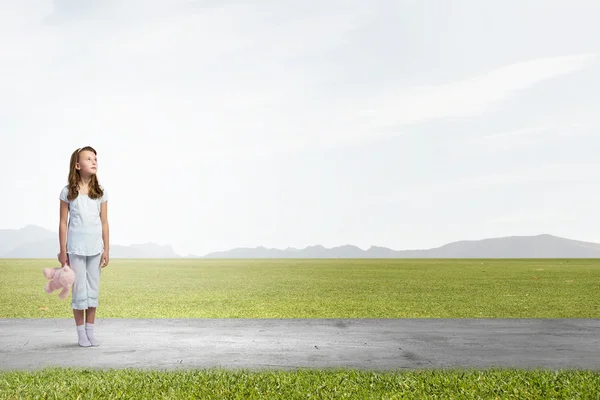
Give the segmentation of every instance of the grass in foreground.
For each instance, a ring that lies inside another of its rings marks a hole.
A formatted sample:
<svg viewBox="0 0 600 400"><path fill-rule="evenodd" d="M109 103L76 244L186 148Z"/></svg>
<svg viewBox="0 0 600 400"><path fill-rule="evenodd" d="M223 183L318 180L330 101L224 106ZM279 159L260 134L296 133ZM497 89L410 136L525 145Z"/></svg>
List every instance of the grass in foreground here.
<svg viewBox="0 0 600 400"><path fill-rule="evenodd" d="M208 259L140 260L116 259L102 271L98 318L600 318L600 298L597 291L600 280L600 260L574 259L570 260L536 259L519 260L485 259L445 260L419 259L360 259L230 260ZM70 299L59 301L56 292L49 295L42 290L45 282L41 269L56 266L56 260L15 259L0 259L0 318L72 318Z"/></svg>
<svg viewBox="0 0 600 400"><path fill-rule="evenodd" d="M297 399L313 398L394 399L436 399L447 398L478 399L483 398L500 399L600 399L600 374L596 372L579 371L515 370L492 369L480 371L471 370L390 372L369 372L343 369L290 371L202 370L160 371L67 369L52 368L35 372L16 372L0 373L0 398L44 398L48 397L66 399L97 398L125 398L130 399L153 398L209 398L232 399L273 398Z"/></svg>

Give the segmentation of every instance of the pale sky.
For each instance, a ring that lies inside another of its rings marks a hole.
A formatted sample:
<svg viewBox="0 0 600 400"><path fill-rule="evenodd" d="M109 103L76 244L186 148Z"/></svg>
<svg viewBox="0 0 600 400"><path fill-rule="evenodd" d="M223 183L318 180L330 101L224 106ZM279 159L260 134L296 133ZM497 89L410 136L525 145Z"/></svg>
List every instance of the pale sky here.
<svg viewBox="0 0 600 400"><path fill-rule="evenodd" d="M426 1L280 1L260 2L169 0L158 1L0 0L0 176L2 184L0 229L18 229L31 223L58 232L60 190L66 183L70 153L87 144L98 149L98 180L107 189L111 244L154 243L171 245L181 256L240 247L289 247L355 245L365 249L374 244L399 250L436 247L455 240L547 233L579 240L600 241L600 3L594 0Z"/></svg>

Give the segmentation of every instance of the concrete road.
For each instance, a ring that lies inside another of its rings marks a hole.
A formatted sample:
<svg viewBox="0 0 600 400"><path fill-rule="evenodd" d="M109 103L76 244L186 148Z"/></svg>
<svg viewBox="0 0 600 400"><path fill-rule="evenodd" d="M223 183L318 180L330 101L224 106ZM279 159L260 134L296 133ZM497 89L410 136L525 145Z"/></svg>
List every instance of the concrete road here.
<svg viewBox="0 0 600 400"><path fill-rule="evenodd" d="M600 370L600 319L141 319L97 319L96 336L101 342L100 347L84 348L78 346L73 319L0 319L0 370L33 370L51 366L107 368L174 369L183 368L217 368L258 370L273 369L330 368L354 368L366 370L404 370L408 369L509 367L563 369L567 368Z"/></svg>

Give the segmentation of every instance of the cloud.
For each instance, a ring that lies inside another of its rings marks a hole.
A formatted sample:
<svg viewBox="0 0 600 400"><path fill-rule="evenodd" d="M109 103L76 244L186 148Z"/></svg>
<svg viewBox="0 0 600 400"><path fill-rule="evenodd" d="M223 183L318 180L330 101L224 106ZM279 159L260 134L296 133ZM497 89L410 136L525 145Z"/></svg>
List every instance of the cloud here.
<svg viewBox="0 0 600 400"><path fill-rule="evenodd" d="M470 176L454 180L427 184L403 187L401 191L387 196L371 198L374 203L414 202L419 203L425 198L453 193L466 193L472 190L494 190L502 187L523 185L527 186L534 183L557 183L566 182L571 185L596 181L600 178L600 163L555 163L526 168L516 168L511 171L489 174Z"/></svg>
<svg viewBox="0 0 600 400"><path fill-rule="evenodd" d="M587 129L592 127L590 125L578 123L571 123L571 124L539 126L528 127L506 132L501 132L483 136L483 139L487 141L492 141L542 135L549 133L554 136L558 136L585 135L590 133Z"/></svg>
<svg viewBox="0 0 600 400"><path fill-rule="evenodd" d="M523 128L511 131L492 134L484 136L483 139L489 140L490 139L507 138L519 136L519 137L533 135L538 135L547 132L553 128L549 126L536 126L534 127Z"/></svg>
<svg viewBox="0 0 600 400"><path fill-rule="evenodd" d="M566 138L582 137L586 136L589 137L594 134L595 129L593 124L583 123L560 123L555 120L549 119L542 125L533 125L513 130L493 133L482 136L476 135L455 141L452 146L463 149L471 153L479 153L484 152L495 153L509 150L522 149L528 146L538 146L549 143L554 140Z"/></svg>
<svg viewBox="0 0 600 400"><path fill-rule="evenodd" d="M576 54L572 55L534 59L503 66L466 79L442 85L410 88L404 89L399 88L372 103L372 107L363 111L363 115L368 116L374 125L381 127L420 122L432 119L448 117L466 117L481 114L501 101L506 99L520 91L546 80L577 71L589 66L596 60L596 54Z"/></svg>
<svg viewBox="0 0 600 400"><path fill-rule="evenodd" d="M362 2L338 3L320 2L297 8L285 2L263 6L228 3L218 6L191 8L184 3L149 2L147 7L131 6L138 3L109 2L102 8L70 8L71 2L62 0L52 12L58 22L48 23L49 8L34 13L26 7L11 8L19 17L9 30L11 39L1 42L0 60L6 73L0 77L0 82L13 96L0 98L0 105L16 126L14 133L29 137L43 134L59 134L73 141L83 133L93 139L110 132L128 137L130 143L160 143L165 136L169 136L174 151L193 136L199 145L182 149L206 157L260 157L279 152L339 146L373 140L390 128L447 117L466 117L480 114L532 85L588 67L595 59L594 54L580 54L523 61L442 85L407 87L374 86L367 95L348 96L347 92L323 89L343 66L328 58L329 51L348 45L348 35L365 24L374 13L386 11ZM378 62L386 63L384 53Z"/></svg>
<svg viewBox="0 0 600 400"><path fill-rule="evenodd" d="M29 120L28 127L31 132L40 132L38 124L64 134L86 132L93 137L109 131L141 138L171 136L175 142L196 135L209 155L226 151L235 147L275 148L297 142L304 133L317 131L332 109L330 99L311 99L319 79L319 72L301 66L309 59L340 42L347 31L353 29L363 16L362 5L339 10L337 6L320 3L311 10L295 10L286 14L282 9L233 4L185 13L176 7L158 14L148 12L132 15L132 20L104 17L108 15L130 15L131 8L116 10L98 20L90 17L95 10L78 11L87 18L75 18L66 10L56 15L62 23L43 25L40 18L33 18L15 28L11 51L5 52L4 66L12 73L0 78L14 96L2 99L8 113L16 119Z"/></svg>

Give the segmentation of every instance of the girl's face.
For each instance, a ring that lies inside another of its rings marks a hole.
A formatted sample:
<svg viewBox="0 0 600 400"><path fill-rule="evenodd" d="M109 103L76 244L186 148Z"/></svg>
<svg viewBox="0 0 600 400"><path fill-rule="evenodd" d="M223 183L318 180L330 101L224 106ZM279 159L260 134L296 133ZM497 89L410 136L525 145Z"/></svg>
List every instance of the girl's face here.
<svg viewBox="0 0 600 400"><path fill-rule="evenodd" d="M75 167L80 171L80 174L88 175L92 175L96 174L97 168L97 156L93 152L88 150L83 150L79 155L79 159Z"/></svg>

